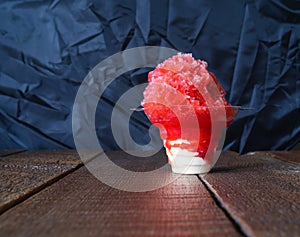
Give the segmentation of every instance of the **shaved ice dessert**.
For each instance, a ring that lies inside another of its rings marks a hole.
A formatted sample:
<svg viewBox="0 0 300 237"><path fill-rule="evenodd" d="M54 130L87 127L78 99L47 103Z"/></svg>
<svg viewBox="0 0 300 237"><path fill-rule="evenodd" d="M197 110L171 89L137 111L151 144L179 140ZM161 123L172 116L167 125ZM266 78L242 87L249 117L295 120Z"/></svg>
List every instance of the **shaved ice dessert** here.
<svg viewBox="0 0 300 237"><path fill-rule="evenodd" d="M146 114L151 122L153 124L159 128L160 132L172 171L176 173L193 174L207 173L212 168L218 157L215 156L221 138L225 129L234 119L236 111L225 99L225 92L221 85L213 74L207 70L207 63L203 61L194 59L191 54L178 54L164 61L148 74L148 84L143 94L144 98L142 105Z"/></svg>

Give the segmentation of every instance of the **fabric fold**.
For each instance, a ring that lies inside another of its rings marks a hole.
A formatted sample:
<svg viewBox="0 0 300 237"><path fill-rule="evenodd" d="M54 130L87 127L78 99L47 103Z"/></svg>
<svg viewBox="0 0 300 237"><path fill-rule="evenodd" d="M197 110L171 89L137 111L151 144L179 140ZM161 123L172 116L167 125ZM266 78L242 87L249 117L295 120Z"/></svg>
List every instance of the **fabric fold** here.
<svg viewBox="0 0 300 237"><path fill-rule="evenodd" d="M234 121L228 129L224 148L244 153L252 150L290 149L300 141L300 49L300 6L298 1L279 0L177 1L142 0L116 1L97 0L73 2L54 0L52 1L4 1L0 2L0 102L0 149L54 149L75 148L72 131L72 111L76 94L84 79L94 67L108 57L123 50L144 46L159 46L172 48L185 53L192 53L194 57L208 62L209 70L213 72L227 93L226 98L233 105L254 108L250 110L239 111ZM127 72L116 79L103 94L98 104L96 130L99 141L106 151L119 149L111 130L111 114L118 99L131 88L146 82L150 67ZM143 145L149 141L149 131L150 123L143 112L133 114L129 125L132 137ZM101 68L103 77L90 83L96 94L85 96L95 96L106 82L105 70L119 70L119 68ZM129 112L123 108L120 112L120 124L125 121ZM128 66L128 61L124 57L117 63L120 68ZM88 120L87 114L82 118Z"/></svg>

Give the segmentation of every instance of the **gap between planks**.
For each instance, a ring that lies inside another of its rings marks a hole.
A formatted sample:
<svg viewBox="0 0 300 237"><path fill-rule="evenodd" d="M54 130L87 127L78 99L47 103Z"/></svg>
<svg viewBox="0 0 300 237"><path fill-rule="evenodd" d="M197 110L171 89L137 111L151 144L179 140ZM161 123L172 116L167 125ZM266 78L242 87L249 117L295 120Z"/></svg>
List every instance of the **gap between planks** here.
<svg viewBox="0 0 300 237"><path fill-rule="evenodd" d="M55 183L61 179L72 173L84 165L82 164L80 164L75 167L59 175L51 180L47 181L43 184L33 189L29 192L20 197L13 201L3 206L0 210L0 215L4 213L11 208L23 202L29 198Z"/></svg>
<svg viewBox="0 0 300 237"><path fill-rule="evenodd" d="M241 155L231 152L223 152L212 172L204 176L199 177L209 190L223 209L231 215L234 222L236 222L247 236L256 236L260 237L271 236L300 236L299 216L298 212L300 204L299 199L300 166L296 163L286 162L291 160L296 161L300 153L292 154L288 152L281 152L277 151L269 152L254 152ZM281 158L273 157L273 153L278 156L280 152Z"/></svg>
<svg viewBox="0 0 300 237"><path fill-rule="evenodd" d="M235 219L234 216L231 215L229 210L227 209L219 195L214 190L210 185L208 182L201 178L201 175L196 175L200 181L208 191L218 207L222 210L225 215L231 222L235 228L237 232L239 232L242 236L249 237L253 236L253 233L248 229L239 224L238 220Z"/></svg>
<svg viewBox="0 0 300 237"><path fill-rule="evenodd" d="M28 190L24 193L15 199L12 199L8 202L1 205L0 206L0 215L1 215L13 207L23 202L34 195L38 193L44 189L50 186L61 179L72 173L84 165L82 163L78 163L78 164L68 170L65 171L55 176L48 180L45 180L44 183L39 184L39 186L35 187L34 187L30 190ZM9 151L5 151L0 154L0 158L9 159L9 158L14 156L15 155L19 155L20 153L25 154L29 151L23 150L17 150L11 151L7 150Z"/></svg>

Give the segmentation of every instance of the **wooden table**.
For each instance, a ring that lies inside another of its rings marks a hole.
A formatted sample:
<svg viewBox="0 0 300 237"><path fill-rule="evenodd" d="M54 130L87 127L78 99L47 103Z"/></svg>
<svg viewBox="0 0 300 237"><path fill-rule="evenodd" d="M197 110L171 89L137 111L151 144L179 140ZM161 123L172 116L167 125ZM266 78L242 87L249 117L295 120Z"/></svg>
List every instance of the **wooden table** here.
<svg viewBox="0 0 300 237"><path fill-rule="evenodd" d="M76 151L20 151L0 151L0 236L6 237L13 236L130 236L270 236L300 236L300 151L292 151L256 152L243 155L228 151L223 152L213 171L206 176L183 175L170 184L154 191L142 192L128 192L114 189L98 180L88 171L79 158ZM108 153L116 163L127 162L134 159L125 153L118 151ZM147 163L147 167L165 163L166 157L163 152L159 152Z"/></svg>

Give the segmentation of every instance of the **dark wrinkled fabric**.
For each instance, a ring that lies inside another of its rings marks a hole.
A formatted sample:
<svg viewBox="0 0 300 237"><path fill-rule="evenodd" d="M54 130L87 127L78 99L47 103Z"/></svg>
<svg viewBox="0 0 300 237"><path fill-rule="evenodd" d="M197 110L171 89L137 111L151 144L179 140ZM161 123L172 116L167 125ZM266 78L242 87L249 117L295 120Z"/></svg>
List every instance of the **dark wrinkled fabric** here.
<svg viewBox="0 0 300 237"><path fill-rule="evenodd" d="M256 108L252 110L240 111L235 120L228 129L224 148L244 152L256 150L279 149L291 149L300 139L300 14L300 1L276 0L212 1L208 0L194 1L98 1L37 1L1 1L0 9L0 149L12 149L17 148L34 149L75 148L72 133L72 108L77 91L86 74L97 64L109 56L122 50L139 46L152 45L169 47L184 52L192 52L194 56L208 62L210 71L214 72L226 91L228 101L234 105ZM101 144L105 150L120 149L113 138L110 126L110 117L113 106L121 94L133 86L147 81L147 72L151 69L142 69L129 72L117 80L108 88L99 104L96 115L96 130ZM133 113L130 125L132 136L142 144L149 142L148 129L150 125L144 113Z"/></svg>

